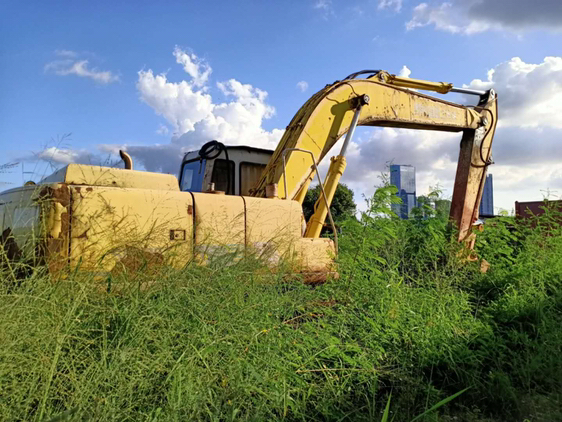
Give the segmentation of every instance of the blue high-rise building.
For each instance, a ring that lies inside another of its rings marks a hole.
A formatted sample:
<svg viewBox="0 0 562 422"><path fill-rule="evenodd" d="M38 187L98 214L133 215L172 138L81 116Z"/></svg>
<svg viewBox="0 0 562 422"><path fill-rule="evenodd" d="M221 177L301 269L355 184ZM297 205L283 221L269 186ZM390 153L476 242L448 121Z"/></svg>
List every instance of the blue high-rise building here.
<svg viewBox="0 0 562 422"><path fill-rule="evenodd" d="M415 167L408 165L390 165L390 183L398 188L397 194L402 200L402 204L393 204L392 207L393 212L403 219L408 219L413 208L416 207L416 192Z"/></svg>
<svg viewBox="0 0 562 422"><path fill-rule="evenodd" d="M493 189L493 179L492 174L488 174L486 178L483 191L482 198L479 209L479 215L490 216L494 215Z"/></svg>

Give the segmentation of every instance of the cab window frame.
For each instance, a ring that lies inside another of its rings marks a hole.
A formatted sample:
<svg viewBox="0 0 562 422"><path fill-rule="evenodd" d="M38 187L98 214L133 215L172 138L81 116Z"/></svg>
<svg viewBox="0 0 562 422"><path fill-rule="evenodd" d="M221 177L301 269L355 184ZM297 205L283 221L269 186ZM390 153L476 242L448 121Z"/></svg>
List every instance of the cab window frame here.
<svg viewBox="0 0 562 422"><path fill-rule="evenodd" d="M229 195L236 195L236 165L235 161L231 160L226 160L226 158L217 158L212 160L213 162L213 167L212 169L210 183L215 183L215 188L217 191L221 190L217 184L215 180L215 175L218 174L217 163L227 163L227 167L230 173L230 191L226 190L225 189L225 193Z"/></svg>
<svg viewBox="0 0 562 422"><path fill-rule="evenodd" d="M206 158L202 160L198 158L193 159L189 160L183 162L181 167L179 183L180 191L187 192L203 192L203 184L205 173L207 162ZM200 165L201 173L197 174L197 180L193 176L191 184L193 186L194 179L200 182L198 189L200 190L189 189L185 190L183 189L184 177L185 166L190 164L197 161Z"/></svg>
<svg viewBox="0 0 562 422"><path fill-rule="evenodd" d="M251 161L241 161L239 164L238 168L239 174L239 195L242 196L242 166L244 165L248 165L263 166L262 172L264 171L267 166L267 164Z"/></svg>

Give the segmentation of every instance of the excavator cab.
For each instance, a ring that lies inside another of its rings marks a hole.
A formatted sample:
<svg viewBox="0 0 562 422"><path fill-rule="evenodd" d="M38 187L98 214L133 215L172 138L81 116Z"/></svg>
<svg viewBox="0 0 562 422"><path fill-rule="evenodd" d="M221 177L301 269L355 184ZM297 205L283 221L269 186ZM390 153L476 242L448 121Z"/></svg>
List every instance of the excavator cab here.
<svg viewBox="0 0 562 422"><path fill-rule="evenodd" d="M229 195L249 196L251 188L257 184L262 173L273 154L272 150L263 149L246 146L226 146L216 141L211 141L203 146L200 150L187 152L183 159L179 176L179 182L181 191L198 192L222 192Z"/></svg>

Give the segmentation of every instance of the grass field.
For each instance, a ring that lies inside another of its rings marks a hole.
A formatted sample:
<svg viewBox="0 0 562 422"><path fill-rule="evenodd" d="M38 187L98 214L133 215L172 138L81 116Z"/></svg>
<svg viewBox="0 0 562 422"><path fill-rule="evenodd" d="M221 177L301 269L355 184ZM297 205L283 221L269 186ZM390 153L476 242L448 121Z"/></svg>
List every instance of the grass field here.
<svg viewBox="0 0 562 422"><path fill-rule="evenodd" d="M551 211L533 225L506 217L489 222L477 242L477 253L491 263L491 270L482 275L478 263L465 263L442 217L404 221L385 217L392 192L382 187L370 201L370 211L343 224L340 240L340 280L312 287L284 274L256 275L257 262L248 260L231 265L189 266L180 272L162 267L156 274L137 273L112 279L110 293L79 274L56 284L38 272L15 287L10 273L4 270L0 302L0 419L5 420L117 420L144 421L193 420L382 421L388 403L388 420L410 421L422 414L418 421L562 421L562 231ZM432 412L431 407L465 389L463 393Z"/></svg>

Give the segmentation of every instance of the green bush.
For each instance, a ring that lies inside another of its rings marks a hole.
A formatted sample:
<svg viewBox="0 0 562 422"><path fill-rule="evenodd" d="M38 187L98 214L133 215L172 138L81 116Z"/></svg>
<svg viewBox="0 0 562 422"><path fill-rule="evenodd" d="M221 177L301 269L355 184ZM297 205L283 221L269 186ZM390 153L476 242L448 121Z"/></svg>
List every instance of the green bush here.
<svg viewBox="0 0 562 422"><path fill-rule="evenodd" d="M10 273L4 272L0 304L0 417L4 420L225 420L380 421L389 402L388 420L408 421L427 411L419 420L496 421L514 420L561 421L562 361L562 231L552 210L534 221L503 218L488 223L477 239L476 252L491 263L490 271L482 275L478 263L462 262L444 218L397 219L390 211L390 203L395 200L393 187L381 187L369 201L369 211L342 224L339 260L340 280L311 287L284 273L264 276L259 263L245 260L226 267L188 267L181 271L162 268L157 276L145 274L123 275L111 280L111 289L79 274L56 284L38 271L16 286ZM434 412L431 406L466 389L464 393Z"/></svg>

